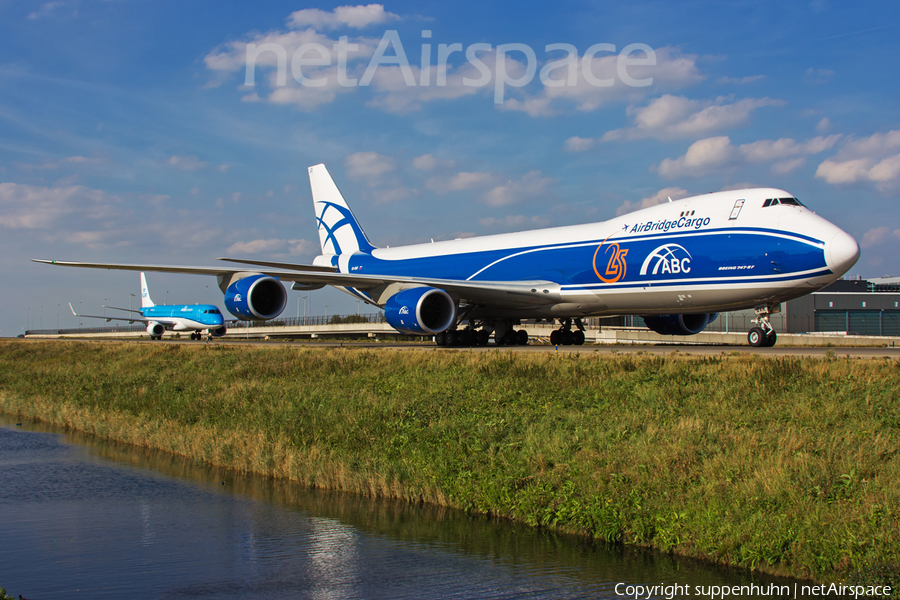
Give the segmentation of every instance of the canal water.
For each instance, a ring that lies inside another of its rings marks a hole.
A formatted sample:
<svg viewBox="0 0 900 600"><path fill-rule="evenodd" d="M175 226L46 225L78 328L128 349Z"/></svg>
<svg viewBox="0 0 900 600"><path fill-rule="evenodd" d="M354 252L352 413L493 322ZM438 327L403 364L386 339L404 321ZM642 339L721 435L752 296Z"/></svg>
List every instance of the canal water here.
<svg viewBox="0 0 900 600"><path fill-rule="evenodd" d="M705 564L631 549L612 548L573 536L558 535L446 509L306 490L291 484L202 466L164 454L57 430L0 414L0 584L14 597L42 600L61 598L110 599L142 598L339 599L537 599L618 598L616 584L765 585L777 580L715 569Z"/></svg>

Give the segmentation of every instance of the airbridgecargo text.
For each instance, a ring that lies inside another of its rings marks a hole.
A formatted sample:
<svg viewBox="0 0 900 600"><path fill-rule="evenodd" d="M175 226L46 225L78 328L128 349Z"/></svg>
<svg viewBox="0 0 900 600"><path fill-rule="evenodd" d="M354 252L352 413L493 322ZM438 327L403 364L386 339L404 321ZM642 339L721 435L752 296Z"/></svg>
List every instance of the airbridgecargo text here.
<svg viewBox="0 0 900 600"><path fill-rule="evenodd" d="M834 584L808 585L793 584L793 586L772 584L762 585L755 584L730 586L722 585L661 584L651 585L617 583L614 589L616 595L637 600L649 600L663 598L670 600L687 597L700 597L712 600L723 600L727 598L741 596L756 596L796 598L815 596L845 596L854 598L891 596L892 586L873 586Z"/></svg>
<svg viewBox="0 0 900 600"><path fill-rule="evenodd" d="M642 233L658 231L666 232L672 229L684 229L691 228L698 229L708 225L711 221L710 217L702 218L703 217L693 218L682 217L677 220L670 220L650 221L634 225L628 233Z"/></svg>

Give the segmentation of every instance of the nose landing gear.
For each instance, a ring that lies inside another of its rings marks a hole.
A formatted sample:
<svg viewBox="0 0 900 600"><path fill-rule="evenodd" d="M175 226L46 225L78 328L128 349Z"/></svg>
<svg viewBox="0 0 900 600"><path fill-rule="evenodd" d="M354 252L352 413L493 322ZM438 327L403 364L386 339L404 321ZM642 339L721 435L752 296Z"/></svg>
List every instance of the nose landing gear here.
<svg viewBox="0 0 900 600"><path fill-rule="evenodd" d="M769 314L780 312L780 304L772 306L759 306L755 308L757 317L754 321L758 326L751 328L748 334L748 343L754 347L770 347L774 346L777 340L777 335L769 320Z"/></svg>

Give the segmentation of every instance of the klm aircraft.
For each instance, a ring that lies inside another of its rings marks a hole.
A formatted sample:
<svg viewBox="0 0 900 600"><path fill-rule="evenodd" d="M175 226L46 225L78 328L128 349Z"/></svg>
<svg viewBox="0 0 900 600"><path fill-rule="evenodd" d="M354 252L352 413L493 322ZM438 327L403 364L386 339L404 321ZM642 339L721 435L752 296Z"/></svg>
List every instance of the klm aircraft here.
<svg viewBox="0 0 900 600"><path fill-rule="evenodd" d="M218 337L223 336L226 332L223 316L219 309L213 305L156 305L150 297L145 275L140 272L142 307L140 311L113 307L103 307L134 313L141 316L117 317L82 315L77 314L70 303L70 309L75 316L82 317L145 323L151 340L160 340L165 330L182 331L191 331L190 339L201 339L202 331L206 330L212 335Z"/></svg>
<svg viewBox="0 0 900 600"><path fill-rule="evenodd" d="M282 282L291 282L294 290L314 290L329 284L384 310L387 321L399 332L434 336L437 345L486 345L492 335L496 345L528 343L527 332L515 328L528 318L560 323L550 337L553 344L582 344L585 338L582 318L593 316L640 315L651 330L667 335L692 335L701 332L722 311L755 308L756 324L747 335L752 346L772 346L778 338L768 319L786 301L823 288L847 272L859 258L859 246L853 237L804 206L797 198L784 190L765 188L710 193L650 207L603 222L391 248L376 248L368 239L323 164L308 168L322 254L309 265L222 258L239 266L204 267L37 261L66 266L216 275L228 310L242 320L267 320L280 315L288 298Z"/></svg>

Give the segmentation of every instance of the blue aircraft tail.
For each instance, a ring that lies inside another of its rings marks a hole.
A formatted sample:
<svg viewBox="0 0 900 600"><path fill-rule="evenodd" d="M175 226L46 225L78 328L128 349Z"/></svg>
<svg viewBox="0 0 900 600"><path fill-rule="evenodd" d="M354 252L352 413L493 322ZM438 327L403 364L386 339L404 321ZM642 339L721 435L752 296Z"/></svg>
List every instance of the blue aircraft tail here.
<svg viewBox="0 0 900 600"><path fill-rule="evenodd" d="M333 255L348 254L359 251L368 253L375 249L366 237L361 227L323 164L309 167L309 176L317 223L322 255Z"/></svg>

